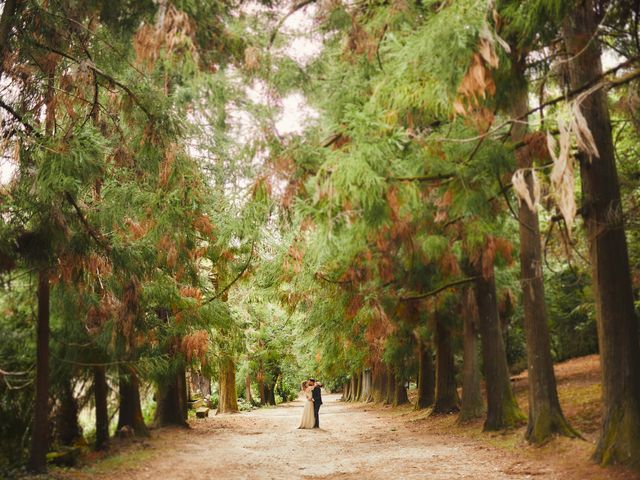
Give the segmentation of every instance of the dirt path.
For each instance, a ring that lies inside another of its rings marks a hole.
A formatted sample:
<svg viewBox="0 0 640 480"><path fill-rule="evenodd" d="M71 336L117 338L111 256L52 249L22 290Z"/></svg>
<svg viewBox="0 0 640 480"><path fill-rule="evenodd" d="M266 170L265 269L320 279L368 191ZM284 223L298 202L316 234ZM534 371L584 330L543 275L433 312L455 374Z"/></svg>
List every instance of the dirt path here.
<svg viewBox="0 0 640 480"><path fill-rule="evenodd" d="M209 418L192 422L193 428L189 430L166 429L155 431L152 438L133 449L79 471L58 472L57 478L152 479L185 479L204 478L227 479L289 479L293 478L356 479L479 479L499 479L562 478L559 474L539 462L530 464L513 454L465 438L415 430L398 418L380 410L339 402L339 395L327 395L321 410L321 430L297 430L303 405L301 401L246 413Z"/></svg>

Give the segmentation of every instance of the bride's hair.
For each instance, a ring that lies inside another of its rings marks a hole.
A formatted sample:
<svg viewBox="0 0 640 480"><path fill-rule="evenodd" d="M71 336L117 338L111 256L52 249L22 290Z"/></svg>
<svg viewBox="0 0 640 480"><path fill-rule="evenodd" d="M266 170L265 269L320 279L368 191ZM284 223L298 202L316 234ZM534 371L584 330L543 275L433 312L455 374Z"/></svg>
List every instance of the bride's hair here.
<svg viewBox="0 0 640 480"><path fill-rule="evenodd" d="M304 390L307 386L308 382L307 381L303 381L301 384L301 390Z"/></svg>

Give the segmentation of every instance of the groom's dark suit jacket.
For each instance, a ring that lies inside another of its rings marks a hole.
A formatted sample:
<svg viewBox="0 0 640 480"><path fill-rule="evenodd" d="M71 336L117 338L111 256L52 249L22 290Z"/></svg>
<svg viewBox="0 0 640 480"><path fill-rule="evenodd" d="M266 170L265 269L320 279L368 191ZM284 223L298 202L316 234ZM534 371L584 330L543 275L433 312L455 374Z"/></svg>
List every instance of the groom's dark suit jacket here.
<svg viewBox="0 0 640 480"><path fill-rule="evenodd" d="M312 397L314 401L314 406L316 406L316 408L320 405L322 405L321 387L317 384L314 389L312 391Z"/></svg>

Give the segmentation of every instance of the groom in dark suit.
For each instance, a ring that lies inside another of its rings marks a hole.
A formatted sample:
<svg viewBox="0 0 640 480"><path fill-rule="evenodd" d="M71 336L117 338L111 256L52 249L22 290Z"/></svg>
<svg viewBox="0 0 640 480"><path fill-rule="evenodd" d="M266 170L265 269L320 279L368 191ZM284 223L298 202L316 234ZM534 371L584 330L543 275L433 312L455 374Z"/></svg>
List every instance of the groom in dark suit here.
<svg viewBox="0 0 640 480"><path fill-rule="evenodd" d="M312 391L312 396L314 404L314 413L315 421L314 428L319 428L319 410L322 403L321 389L322 385L311 378L308 383L314 387Z"/></svg>

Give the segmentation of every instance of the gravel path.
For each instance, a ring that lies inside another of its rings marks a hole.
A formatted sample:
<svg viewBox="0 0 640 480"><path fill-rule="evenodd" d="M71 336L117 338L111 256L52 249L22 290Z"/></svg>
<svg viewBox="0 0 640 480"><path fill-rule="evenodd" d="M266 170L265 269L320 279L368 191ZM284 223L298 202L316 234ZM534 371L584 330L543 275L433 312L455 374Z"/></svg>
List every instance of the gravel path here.
<svg viewBox="0 0 640 480"><path fill-rule="evenodd" d="M303 407L302 401L235 415L215 416L192 422L193 429L157 429L150 440L141 443L132 451L125 451L118 456L99 463L88 469L59 473L58 478L149 479L294 479L431 479L503 479L560 478L546 466L528 465L511 454L459 437L410 430L404 422L366 406L346 404L339 401L339 395L325 395L325 403L321 410L321 430L297 430Z"/></svg>

